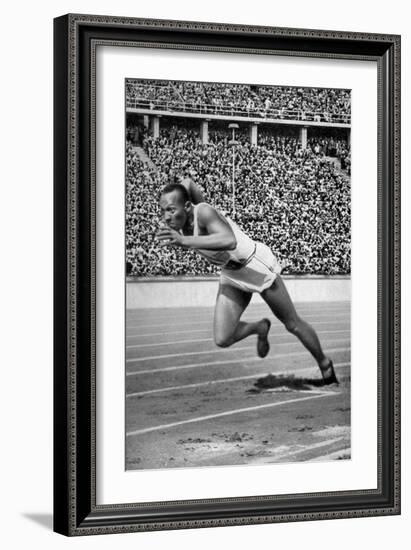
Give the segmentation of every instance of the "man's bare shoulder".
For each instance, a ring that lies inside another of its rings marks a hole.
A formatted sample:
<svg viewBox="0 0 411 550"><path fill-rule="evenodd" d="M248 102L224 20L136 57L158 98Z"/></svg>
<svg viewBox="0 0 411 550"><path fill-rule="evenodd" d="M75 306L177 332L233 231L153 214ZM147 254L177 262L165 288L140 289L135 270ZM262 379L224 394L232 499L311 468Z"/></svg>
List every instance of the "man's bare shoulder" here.
<svg viewBox="0 0 411 550"><path fill-rule="evenodd" d="M197 205L197 215L198 225L202 228L207 231L213 230L214 231L218 228L219 230L226 229L230 227L228 222L224 216L214 207L207 203L201 203Z"/></svg>
<svg viewBox="0 0 411 550"><path fill-rule="evenodd" d="M205 202L201 202L203 203L200 203L196 206L197 210L197 217L198 221L202 224L204 224L208 221L215 219L215 217L218 217L218 212L214 207L209 204Z"/></svg>

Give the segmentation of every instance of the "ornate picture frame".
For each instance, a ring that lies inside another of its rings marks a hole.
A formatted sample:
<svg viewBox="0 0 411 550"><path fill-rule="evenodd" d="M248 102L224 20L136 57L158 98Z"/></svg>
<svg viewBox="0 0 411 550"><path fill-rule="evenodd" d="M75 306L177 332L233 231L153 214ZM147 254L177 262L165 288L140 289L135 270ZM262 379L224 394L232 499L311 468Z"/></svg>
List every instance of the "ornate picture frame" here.
<svg viewBox="0 0 411 550"><path fill-rule="evenodd" d="M390 35L142 19L69 14L54 20L54 298L54 531L69 536L189 528L400 514L400 36ZM96 81L98 74L96 51L103 44L118 47L150 48L308 58L339 59L376 62L377 68L377 126L378 142L377 191L378 243L377 386L378 420L376 425L378 445L377 488L321 492L250 496L239 494L235 497L141 502L137 493L134 503L97 504L96 496L98 479L97 456L97 394L96 325L98 317L96 290L97 267L96 258L98 235L96 220Z"/></svg>

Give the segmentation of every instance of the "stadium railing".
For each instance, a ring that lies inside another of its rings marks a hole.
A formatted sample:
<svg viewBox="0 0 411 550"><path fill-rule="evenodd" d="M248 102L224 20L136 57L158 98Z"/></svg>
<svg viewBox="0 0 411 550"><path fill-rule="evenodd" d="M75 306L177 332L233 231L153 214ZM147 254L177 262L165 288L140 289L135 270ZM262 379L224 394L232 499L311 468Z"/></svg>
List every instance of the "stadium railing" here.
<svg viewBox="0 0 411 550"><path fill-rule="evenodd" d="M205 103L199 103L195 104L176 100L152 99L147 99L147 97L135 97L126 99L126 108L182 113L211 114L244 117L258 117L262 119L268 118L272 119L285 120L311 121L332 123L351 124L351 118L350 114L313 111L296 110L286 109L252 109L233 107L229 105L217 105Z"/></svg>

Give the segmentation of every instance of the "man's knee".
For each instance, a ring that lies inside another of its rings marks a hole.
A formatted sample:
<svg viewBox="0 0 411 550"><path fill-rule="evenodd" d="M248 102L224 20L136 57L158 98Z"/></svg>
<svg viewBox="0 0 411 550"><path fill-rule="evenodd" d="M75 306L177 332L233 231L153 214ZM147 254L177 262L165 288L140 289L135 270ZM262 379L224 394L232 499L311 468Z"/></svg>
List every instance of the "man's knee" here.
<svg viewBox="0 0 411 550"><path fill-rule="evenodd" d="M290 318L292 319L287 319L284 324L287 331L293 334L298 334L300 330L300 319L298 318Z"/></svg>
<svg viewBox="0 0 411 550"><path fill-rule="evenodd" d="M222 348L226 348L232 345L233 341L231 336L225 335L220 335L215 335L214 337L215 343L217 346Z"/></svg>

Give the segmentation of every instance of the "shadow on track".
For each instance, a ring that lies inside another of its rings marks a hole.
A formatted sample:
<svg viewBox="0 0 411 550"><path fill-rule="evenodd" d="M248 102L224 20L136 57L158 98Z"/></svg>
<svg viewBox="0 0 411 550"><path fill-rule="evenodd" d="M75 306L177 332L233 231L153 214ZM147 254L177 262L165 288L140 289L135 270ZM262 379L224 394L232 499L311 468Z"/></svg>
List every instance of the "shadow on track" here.
<svg viewBox="0 0 411 550"><path fill-rule="evenodd" d="M254 388L247 390L247 393L258 393L272 389L281 388L286 388L292 390L309 390L313 388L325 387L323 379L317 378L312 378L296 377L293 375L276 375L271 374L258 379L254 384Z"/></svg>

